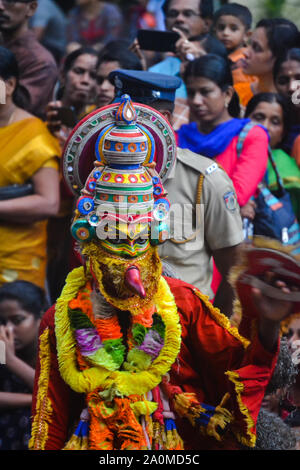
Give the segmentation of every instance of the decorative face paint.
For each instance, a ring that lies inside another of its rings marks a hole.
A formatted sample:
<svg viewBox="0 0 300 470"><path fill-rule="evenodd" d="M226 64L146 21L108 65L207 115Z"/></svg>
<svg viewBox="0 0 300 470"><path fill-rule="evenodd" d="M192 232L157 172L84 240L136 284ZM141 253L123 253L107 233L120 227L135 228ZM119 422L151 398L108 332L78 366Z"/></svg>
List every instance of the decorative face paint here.
<svg viewBox="0 0 300 470"><path fill-rule="evenodd" d="M166 241L169 233L166 221L170 209L170 205L163 187L158 166L157 172L149 171L162 161L162 171L168 171L175 159L172 142L168 128L168 122L153 109L140 107L138 114L128 95L124 95L111 116L108 109L92 115L86 119L89 123L89 136L91 159L96 154L97 159L94 163L94 168L89 170L89 176L85 175L85 184L81 189L72 226L72 235L78 241L82 259L96 286L111 305L118 305L119 309L130 310L144 307L150 303L157 288L161 272L161 263L155 246ZM64 156L69 181L72 187L79 181L75 164L84 150L85 132L80 125L69 139ZM144 114L148 110L150 119L145 125L139 122L139 116ZM156 142L163 144L156 147ZM154 125L157 120L161 122Z"/></svg>
<svg viewBox="0 0 300 470"><path fill-rule="evenodd" d="M135 258L145 253L150 248L149 233L149 228L148 224L121 224L109 224L107 231L107 239L100 242L103 249L117 256L127 258Z"/></svg>
<svg viewBox="0 0 300 470"><path fill-rule="evenodd" d="M153 296L156 291L162 270L161 260L158 255L156 247L150 246L148 250L143 254L132 259L117 256L103 249L100 245L98 241L92 241L85 244L82 250L82 255L87 261L86 266L87 272L90 272L97 288L108 302L121 310L129 310L134 314L140 312L140 308L146 307L152 300ZM143 298L128 287L126 276L128 269L133 265L139 269L141 283L145 290L146 296Z"/></svg>

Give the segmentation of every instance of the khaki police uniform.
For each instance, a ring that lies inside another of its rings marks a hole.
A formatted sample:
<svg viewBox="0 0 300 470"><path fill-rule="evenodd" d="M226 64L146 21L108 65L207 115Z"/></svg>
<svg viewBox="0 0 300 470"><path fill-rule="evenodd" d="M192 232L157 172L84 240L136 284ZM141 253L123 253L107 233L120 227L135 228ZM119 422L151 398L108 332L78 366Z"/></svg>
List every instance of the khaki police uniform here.
<svg viewBox="0 0 300 470"><path fill-rule="evenodd" d="M217 163L210 159L194 153L186 149L178 148L176 163L167 181L164 182L164 187L168 193L168 198L171 204L171 209L168 221L171 232L171 239L160 246L159 251L161 258L169 264L179 278L197 287L203 293L212 298L213 294L211 287L213 268L212 251L237 245L243 241L242 221L236 195L231 180L226 173Z"/></svg>

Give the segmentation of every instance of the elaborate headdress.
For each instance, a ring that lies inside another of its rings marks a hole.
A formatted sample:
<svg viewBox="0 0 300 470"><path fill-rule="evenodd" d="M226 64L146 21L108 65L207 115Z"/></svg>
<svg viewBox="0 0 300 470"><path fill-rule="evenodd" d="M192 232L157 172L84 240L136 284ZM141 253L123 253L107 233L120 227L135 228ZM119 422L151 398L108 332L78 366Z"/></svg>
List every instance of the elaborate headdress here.
<svg viewBox="0 0 300 470"><path fill-rule="evenodd" d="M91 114L79 123L68 140L64 154L64 176L69 189L75 194L80 196L77 202L77 209L72 227L72 236L80 242L90 241L97 238L105 239L104 227L110 222L147 224L152 222L151 243L156 244L164 241L168 235L168 229L164 222L168 215L170 205L162 185L171 170L176 157L176 143L174 133L170 125L160 113L144 105L133 105L128 95L123 95L120 103L108 106ZM151 176L146 169L152 166L156 167L157 175ZM92 170L88 177L87 170Z"/></svg>

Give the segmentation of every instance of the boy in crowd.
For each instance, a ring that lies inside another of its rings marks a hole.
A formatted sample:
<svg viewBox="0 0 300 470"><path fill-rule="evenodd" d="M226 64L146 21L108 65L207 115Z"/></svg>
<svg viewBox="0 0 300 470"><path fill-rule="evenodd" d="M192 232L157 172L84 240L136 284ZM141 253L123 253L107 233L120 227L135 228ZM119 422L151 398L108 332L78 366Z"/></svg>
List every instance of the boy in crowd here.
<svg viewBox="0 0 300 470"><path fill-rule="evenodd" d="M232 71L234 83L254 81L254 77L247 75L242 71L242 62L244 59L244 48L248 40L251 35L252 15L249 9L242 5L235 3L231 3L222 6L222 7L214 13L212 29L215 35L225 46L228 52L228 57L233 63Z"/></svg>

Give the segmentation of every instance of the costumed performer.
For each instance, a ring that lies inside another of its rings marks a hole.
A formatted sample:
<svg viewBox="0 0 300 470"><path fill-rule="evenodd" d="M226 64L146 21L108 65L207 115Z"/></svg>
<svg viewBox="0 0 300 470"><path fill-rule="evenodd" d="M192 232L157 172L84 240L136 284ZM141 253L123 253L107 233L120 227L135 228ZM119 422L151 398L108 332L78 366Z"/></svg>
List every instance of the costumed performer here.
<svg viewBox="0 0 300 470"><path fill-rule="evenodd" d="M254 316L245 325L245 337L196 288L179 280L162 276L162 265L156 247L168 237L168 228L165 222L170 207L163 184L173 166L176 153L176 141L171 126L160 113L146 105L134 104L126 94L120 102L95 111L81 121L70 136L64 154L64 175L69 187L79 196L71 231L77 242L83 265L70 272L59 300L41 319L38 362L34 387L32 432L29 448L35 450L126 450L239 449L241 444L254 447L257 416L278 355L280 320L291 313L293 302L269 298L261 290L242 283L247 264L236 277L237 292L241 292L241 305L255 303L247 313ZM278 281L272 289L283 294L291 289ZM159 176L150 177L148 169L155 165Z"/></svg>

